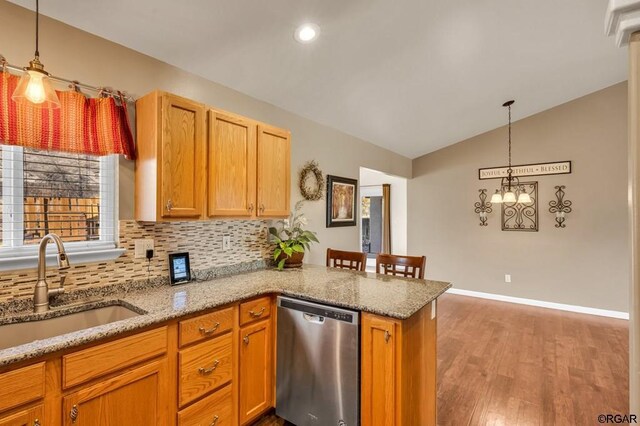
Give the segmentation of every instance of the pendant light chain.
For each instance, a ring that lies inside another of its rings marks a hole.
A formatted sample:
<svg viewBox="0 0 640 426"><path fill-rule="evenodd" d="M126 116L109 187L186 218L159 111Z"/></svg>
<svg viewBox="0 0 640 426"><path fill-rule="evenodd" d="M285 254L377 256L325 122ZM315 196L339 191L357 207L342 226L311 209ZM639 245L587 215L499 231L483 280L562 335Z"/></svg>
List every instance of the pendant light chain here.
<svg viewBox="0 0 640 426"><path fill-rule="evenodd" d="M36 0L36 42L35 57L39 59L39 0Z"/></svg>
<svg viewBox="0 0 640 426"><path fill-rule="evenodd" d="M508 155L509 169L511 172L512 158L512 154L511 156L512 151L511 146L511 104L509 104L508 107Z"/></svg>

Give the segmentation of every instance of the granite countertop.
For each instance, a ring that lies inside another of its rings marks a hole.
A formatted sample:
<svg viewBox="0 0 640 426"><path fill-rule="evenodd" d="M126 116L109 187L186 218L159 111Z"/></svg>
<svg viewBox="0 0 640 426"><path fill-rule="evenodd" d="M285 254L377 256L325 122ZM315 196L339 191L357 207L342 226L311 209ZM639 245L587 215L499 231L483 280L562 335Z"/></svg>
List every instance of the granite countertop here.
<svg viewBox="0 0 640 426"><path fill-rule="evenodd" d="M134 291L106 292L101 300L59 309L67 313L95 307L117 304L130 308L144 314L132 318L0 350L0 367L6 365L91 342L102 338L137 329L264 294L275 293L405 320L446 291L452 285L445 282L390 277L371 273L355 272L310 265L306 265L300 269L280 271L265 269L176 286L163 285L138 288ZM27 312L1 316L0 325L20 321L36 319L36 315ZM56 312L49 312L46 317L56 316Z"/></svg>

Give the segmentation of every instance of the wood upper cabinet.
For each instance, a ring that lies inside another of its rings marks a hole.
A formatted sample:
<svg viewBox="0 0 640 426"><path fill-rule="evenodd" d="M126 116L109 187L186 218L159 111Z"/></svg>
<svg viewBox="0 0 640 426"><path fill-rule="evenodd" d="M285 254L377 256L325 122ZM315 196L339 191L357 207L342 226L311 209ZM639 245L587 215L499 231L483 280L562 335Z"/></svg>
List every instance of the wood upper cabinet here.
<svg viewBox="0 0 640 426"><path fill-rule="evenodd" d="M240 421L241 425L247 424L272 406L273 402L273 372L274 367L272 325L271 321L267 319L242 328L240 332L239 383L239 399Z"/></svg>
<svg viewBox="0 0 640 426"><path fill-rule="evenodd" d="M248 119L236 115L209 110L209 159L208 182L208 216L213 217L218 216L249 217L255 215L256 201L256 123Z"/></svg>
<svg viewBox="0 0 640 426"><path fill-rule="evenodd" d="M68 395L63 398L63 426L98 425L168 425L173 423L169 409L169 393L175 390L168 389L169 377L166 359L152 362L114 377L86 387Z"/></svg>
<svg viewBox="0 0 640 426"><path fill-rule="evenodd" d="M162 92L154 92L138 100L136 104L137 132L137 148L138 156L136 163L135 218L140 221L153 221L195 219L203 218L206 172L206 131L205 127L206 111L204 105L180 97Z"/></svg>
<svg viewBox="0 0 640 426"><path fill-rule="evenodd" d="M288 216L290 211L290 156L291 152L290 135L288 131L265 125L258 125L257 163L257 200L258 206L257 215L263 217Z"/></svg>

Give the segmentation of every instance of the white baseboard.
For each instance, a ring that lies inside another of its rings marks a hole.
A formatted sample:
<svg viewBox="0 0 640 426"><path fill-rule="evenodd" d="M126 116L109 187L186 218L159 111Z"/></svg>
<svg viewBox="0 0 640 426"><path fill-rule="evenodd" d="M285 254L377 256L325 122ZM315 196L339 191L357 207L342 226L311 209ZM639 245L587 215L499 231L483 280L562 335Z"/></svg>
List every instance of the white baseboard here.
<svg viewBox="0 0 640 426"><path fill-rule="evenodd" d="M467 290L451 288L446 292L448 293L493 300L532 306L587 314L615 318L629 320L629 313L625 312L608 310L586 307L556 303L516 297Z"/></svg>

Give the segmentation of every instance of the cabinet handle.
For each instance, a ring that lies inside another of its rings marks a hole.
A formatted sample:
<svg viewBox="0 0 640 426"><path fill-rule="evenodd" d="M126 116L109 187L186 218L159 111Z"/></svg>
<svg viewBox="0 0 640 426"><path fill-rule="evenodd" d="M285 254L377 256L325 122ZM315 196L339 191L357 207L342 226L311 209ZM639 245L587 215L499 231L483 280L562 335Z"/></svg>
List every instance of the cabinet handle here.
<svg viewBox="0 0 640 426"><path fill-rule="evenodd" d="M260 213L264 213L265 209L265 208L264 204L261 204L259 209L260 211Z"/></svg>
<svg viewBox="0 0 640 426"><path fill-rule="evenodd" d="M35 419L34 422L33 426L41 426L41 424L39 420L40 419Z"/></svg>
<svg viewBox="0 0 640 426"><path fill-rule="evenodd" d="M248 345L249 343L249 335L248 335L243 338L243 342Z"/></svg>
<svg viewBox="0 0 640 426"><path fill-rule="evenodd" d="M212 426L216 426L217 422L218 422L219 416L217 415L216 414L213 418L213 420L211 424L209 425Z"/></svg>
<svg viewBox="0 0 640 426"><path fill-rule="evenodd" d="M171 199L169 199L166 204L166 209L167 211L171 211L173 207L173 204Z"/></svg>
<svg viewBox="0 0 640 426"><path fill-rule="evenodd" d="M209 329L205 329L204 327L199 327L199 331L201 334L206 336L215 333L215 331L219 328L220 324L218 321L213 327Z"/></svg>
<svg viewBox="0 0 640 426"><path fill-rule="evenodd" d="M385 342L387 342L388 343L391 337L391 333L389 331L385 331L385 336L384 334Z"/></svg>
<svg viewBox="0 0 640 426"><path fill-rule="evenodd" d="M70 415L69 413L72 423L74 423L75 424L79 414L79 410L77 406L78 405L73 405L72 409L70 411Z"/></svg>
<svg viewBox="0 0 640 426"><path fill-rule="evenodd" d="M252 310L249 311L249 315L254 318L257 318L263 315L265 311L266 307L262 307L260 311L259 312L255 312Z"/></svg>
<svg viewBox="0 0 640 426"><path fill-rule="evenodd" d="M213 366L209 368L201 367L198 370L201 375L206 375L210 374L214 371L215 371L219 364L219 360L214 360Z"/></svg>
<svg viewBox="0 0 640 426"><path fill-rule="evenodd" d="M251 202L248 208L249 213L253 212L254 208L254 204L252 203Z"/></svg>

